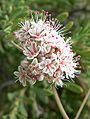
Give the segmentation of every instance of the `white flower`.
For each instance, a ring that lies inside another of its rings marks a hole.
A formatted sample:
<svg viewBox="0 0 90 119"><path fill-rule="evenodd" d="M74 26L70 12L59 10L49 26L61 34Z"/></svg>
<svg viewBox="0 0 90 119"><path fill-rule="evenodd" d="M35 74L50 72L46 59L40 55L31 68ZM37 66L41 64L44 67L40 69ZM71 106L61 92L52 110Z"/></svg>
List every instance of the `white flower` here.
<svg viewBox="0 0 90 119"><path fill-rule="evenodd" d="M24 86L26 86L26 81L28 81L31 85L35 84L36 81L34 77L30 76L32 77L29 76L27 71L24 70L22 66L18 66L18 71L16 71L15 70L14 75L16 75L18 79L22 84ZM29 74L30 74L30 73L29 72Z"/></svg>
<svg viewBox="0 0 90 119"><path fill-rule="evenodd" d="M44 77L43 73L39 72L35 70L33 70L32 73L36 76L38 81L42 81L44 78Z"/></svg>
<svg viewBox="0 0 90 119"><path fill-rule="evenodd" d="M37 38L37 40L40 40L38 39L44 36L45 36L46 31L45 27L46 29L46 23L45 25L44 20L43 22L41 18L36 24L34 20L33 23L31 20L30 24L31 22L31 26L29 30L29 34L34 38Z"/></svg>
<svg viewBox="0 0 90 119"><path fill-rule="evenodd" d="M66 73L66 78L72 77L71 78L74 78L75 69L74 69L76 67L76 63L72 61L73 60L73 55L72 54L70 54L70 52L68 53L68 51L66 51L67 53L64 53L65 52L65 50L62 53L59 51L57 52L57 55L56 55L57 56L57 59L59 63L59 66L61 70L62 71ZM65 49L68 50L68 49Z"/></svg>
<svg viewBox="0 0 90 119"><path fill-rule="evenodd" d="M77 58L75 58L75 54L72 51L72 47L70 43L69 43L71 38L68 38L66 41L65 35L63 32L65 27L56 19L52 18L51 15L48 15L47 12L43 11L44 12L41 18L38 18L38 11L35 12L36 19L34 19L34 18L31 11L31 19L29 20L25 20L25 24L21 22L20 26L21 28L15 32L13 33L20 42L24 50L23 49L23 54L25 55L27 59L21 62L21 66L19 66L19 72L14 72L14 73L19 79L21 83L25 86L26 84L26 79L30 84L34 84L36 81L36 80L40 81L45 80L48 78L49 79L48 82L51 82L62 87L64 85L62 80L66 79L64 78L70 79L74 78L79 72L79 71L75 69L78 67L79 63L77 62L80 58L80 54ZM29 59L30 61L31 63L29 63Z"/></svg>
<svg viewBox="0 0 90 119"><path fill-rule="evenodd" d="M52 61L50 59L46 59L40 63L39 64L39 68L42 69L42 72L48 74L49 76L53 76L54 71L55 73L56 68Z"/></svg>
<svg viewBox="0 0 90 119"><path fill-rule="evenodd" d="M27 59L32 59L38 55L40 51L40 47L38 46L37 45L35 42L30 42L32 43L27 43L24 48L24 52L23 50L24 55L28 56L27 57Z"/></svg>
<svg viewBox="0 0 90 119"><path fill-rule="evenodd" d="M26 86L26 82L27 72L24 70L23 69L21 66L18 66L18 71L15 71L14 74L15 75L17 76L19 81L21 82L23 86Z"/></svg>
<svg viewBox="0 0 90 119"><path fill-rule="evenodd" d="M54 73L53 78L54 76L53 82L55 82L55 84L62 87L64 85L62 81L63 78L64 80L65 76L63 76L63 73L60 69L59 67Z"/></svg>
<svg viewBox="0 0 90 119"><path fill-rule="evenodd" d="M38 68L38 64L39 66L37 58L34 58L32 62L29 66L29 67L31 70L32 71L37 68Z"/></svg>
<svg viewBox="0 0 90 119"><path fill-rule="evenodd" d="M29 63L26 57L25 59L21 61L21 66L27 70L29 66Z"/></svg>
<svg viewBox="0 0 90 119"><path fill-rule="evenodd" d="M41 52L45 54L50 52L51 48L49 44L45 42L42 42L41 45Z"/></svg>

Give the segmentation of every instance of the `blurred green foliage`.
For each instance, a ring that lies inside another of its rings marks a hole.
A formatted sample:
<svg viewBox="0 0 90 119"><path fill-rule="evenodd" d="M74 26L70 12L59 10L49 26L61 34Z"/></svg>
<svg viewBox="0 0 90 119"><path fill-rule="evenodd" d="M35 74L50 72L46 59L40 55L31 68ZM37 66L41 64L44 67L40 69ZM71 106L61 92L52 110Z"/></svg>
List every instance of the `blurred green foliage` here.
<svg viewBox="0 0 90 119"><path fill-rule="evenodd" d="M34 86L29 86L29 85L25 88L18 83L15 83L15 78L13 74L13 73L17 68L20 63L21 59L25 58L24 57L20 51L14 47L11 43L12 40L15 40L12 34L17 28L18 30L18 22L24 21L25 17L29 18L29 9L33 10L33 11L37 10L41 10L43 9L47 11L53 15L53 16L58 18L66 27L65 31L71 30L72 32L71 36L72 38L72 42L73 48L76 53L81 55L80 65L82 66L82 70L81 68L82 73L75 79L75 83L69 83L68 82L67 87L62 88L58 87L57 90L63 104L68 115L69 115L70 119L74 118L81 104L84 97L90 86L90 32L90 1L88 0L35 0L0 0L0 85L0 119L37 119L35 118L44 119L62 119L62 117L55 102L51 86L45 81L41 82L37 82ZM80 118L85 119L90 119L90 100L88 100L80 116Z"/></svg>

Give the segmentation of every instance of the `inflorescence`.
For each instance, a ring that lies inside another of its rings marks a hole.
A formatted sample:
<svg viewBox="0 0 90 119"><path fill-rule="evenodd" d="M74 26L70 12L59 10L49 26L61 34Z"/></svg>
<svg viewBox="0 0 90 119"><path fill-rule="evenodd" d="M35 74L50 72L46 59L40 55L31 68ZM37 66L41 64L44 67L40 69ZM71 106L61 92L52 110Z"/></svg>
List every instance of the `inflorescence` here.
<svg viewBox="0 0 90 119"><path fill-rule="evenodd" d="M76 54L72 52L72 47L69 41L71 40L71 37L69 37L66 41L65 39L65 35L64 30L65 26L62 25L57 18L52 18L51 14L49 14L43 10L41 15L37 10L33 15L32 11L30 11L31 17L30 21L25 19L25 23L22 23L22 22L19 24L21 28L18 30L14 32L14 34L20 43L23 48L23 53L26 57L25 60L21 61L21 65L19 66L18 67L18 71L15 71L14 73L18 78L18 80L24 85L22 86L26 86L26 81L27 81L31 84L35 84L36 80L40 81L44 80L48 80L48 82L55 83L55 85L63 86L63 80L68 80L74 78L80 71L76 69L80 68L78 60L80 60L80 56L79 54L76 58ZM39 15L41 16L39 19ZM67 33L71 33L70 31ZM28 61L32 61L31 63Z"/></svg>

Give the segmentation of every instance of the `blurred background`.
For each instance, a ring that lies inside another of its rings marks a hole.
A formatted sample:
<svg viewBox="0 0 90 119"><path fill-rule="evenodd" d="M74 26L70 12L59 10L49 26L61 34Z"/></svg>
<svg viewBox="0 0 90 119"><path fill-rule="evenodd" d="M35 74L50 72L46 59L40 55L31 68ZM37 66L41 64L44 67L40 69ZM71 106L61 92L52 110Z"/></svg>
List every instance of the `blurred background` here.
<svg viewBox="0 0 90 119"><path fill-rule="evenodd" d="M74 79L75 83L69 83L67 87L62 88L58 87L57 90L60 97L63 105L70 119L74 119L75 116L88 90L90 86L90 0L0 0L0 119L56 119L63 119L60 113L54 98L51 86L45 81L41 82L37 82L34 86L29 86L31 85L27 84L28 86L24 88L19 82L15 83L15 77L13 73L17 68L20 63L21 60L24 59L24 56L21 51L20 51L15 47L11 44L11 41L16 39L12 35L14 31L18 29L18 22L24 21L25 17L29 18L30 16L29 11L30 9L34 11L37 10L41 11L43 9L47 11L52 14L53 17L57 17L66 27L67 29L67 33L70 29L72 33L67 35L72 37L72 44L74 51L78 56L80 53L81 57L80 64L82 68L81 69L81 73L78 77ZM80 119L90 119L90 95L89 98L79 118Z"/></svg>

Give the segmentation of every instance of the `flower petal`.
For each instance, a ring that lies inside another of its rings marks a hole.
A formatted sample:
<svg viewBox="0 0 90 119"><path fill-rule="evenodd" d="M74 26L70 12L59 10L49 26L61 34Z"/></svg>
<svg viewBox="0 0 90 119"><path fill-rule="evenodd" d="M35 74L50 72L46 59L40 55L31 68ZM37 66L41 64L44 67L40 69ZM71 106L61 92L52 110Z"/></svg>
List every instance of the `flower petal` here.
<svg viewBox="0 0 90 119"><path fill-rule="evenodd" d="M26 79L22 77L19 77L19 80L25 88L26 85Z"/></svg>
<svg viewBox="0 0 90 119"><path fill-rule="evenodd" d="M42 74L40 74L39 78L38 76L38 81L42 81L44 79L44 75Z"/></svg>
<svg viewBox="0 0 90 119"><path fill-rule="evenodd" d="M15 75L18 77L20 77L20 73L17 71L15 71L14 74Z"/></svg>

